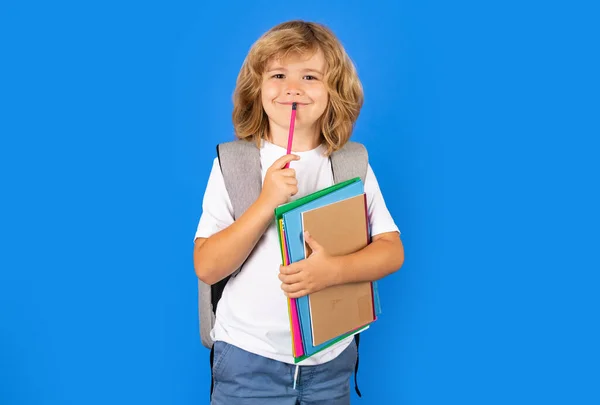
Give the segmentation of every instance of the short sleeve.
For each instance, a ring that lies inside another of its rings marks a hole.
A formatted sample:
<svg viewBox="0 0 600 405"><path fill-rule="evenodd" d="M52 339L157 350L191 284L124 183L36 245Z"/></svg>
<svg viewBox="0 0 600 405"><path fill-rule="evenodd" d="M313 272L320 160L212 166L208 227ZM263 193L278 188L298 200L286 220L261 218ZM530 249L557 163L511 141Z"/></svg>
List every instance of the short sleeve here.
<svg viewBox="0 0 600 405"><path fill-rule="evenodd" d="M232 204L226 189L224 180L220 168L218 158L215 157L204 194L202 206L202 211L195 235L194 239L200 237L207 238L231 225L234 221Z"/></svg>
<svg viewBox="0 0 600 405"><path fill-rule="evenodd" d="M368 213L369 217L371 232L372 236L388 232L400 232L386 205L384 198L382 194L375 174L370 164L369 163L364 185L367 196Z"/></svg>

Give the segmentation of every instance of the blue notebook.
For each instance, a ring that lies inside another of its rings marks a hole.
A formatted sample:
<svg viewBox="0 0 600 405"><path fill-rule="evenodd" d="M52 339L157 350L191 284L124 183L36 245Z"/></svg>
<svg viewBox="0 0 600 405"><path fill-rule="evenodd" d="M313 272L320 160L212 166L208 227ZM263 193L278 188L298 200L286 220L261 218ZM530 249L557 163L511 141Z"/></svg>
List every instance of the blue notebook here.
<svg viewBox="0 0 600 405"><path fill-rule="evenodd" d="M283 219L285 223L286 234L286 240L289 254L290 262L296 262L304 259L305 257L302 221L302 212L317 208L365 193L363 183L359 181L303 205L283 214ZM303 296L296 300L304 350L307 357L323 349L332 343L335 339L328 341L316 346L312 345L312 332L310 316L310 306L308 296ZM373 287L375 311L376 317L380 312L380 303L376 283L373 283Z"/></svg>

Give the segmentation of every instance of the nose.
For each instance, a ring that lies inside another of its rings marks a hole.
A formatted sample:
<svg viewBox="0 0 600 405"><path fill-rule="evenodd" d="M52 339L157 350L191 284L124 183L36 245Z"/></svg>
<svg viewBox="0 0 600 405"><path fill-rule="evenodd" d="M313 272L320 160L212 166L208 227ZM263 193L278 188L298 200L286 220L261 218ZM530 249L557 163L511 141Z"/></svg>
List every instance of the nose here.
<svg viewBox="0 0 600 405"><path fill-rule="evenodd" d="M286 88L285 89L286 95L291 96L298 96L303 94L303 91L298 81L294 80L288 80L286 84Z"/></svg>

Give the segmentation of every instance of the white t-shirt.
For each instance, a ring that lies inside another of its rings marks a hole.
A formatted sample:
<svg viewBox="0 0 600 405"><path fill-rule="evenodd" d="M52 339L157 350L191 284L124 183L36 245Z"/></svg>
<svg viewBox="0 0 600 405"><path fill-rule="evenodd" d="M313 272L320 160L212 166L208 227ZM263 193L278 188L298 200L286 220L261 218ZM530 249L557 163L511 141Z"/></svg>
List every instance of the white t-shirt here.
<svg viewBox="0 0 600 405"><path fill-rule="evenodd" d="M277 228L274 221L256 245L239 274L228 282L217 307L216 320L212 335L213 340L223 341L253 353L290 364L294 364L293 358L287 299L281 288L281 282L278 277L281 257ZM195 236L207 238L233 223L233 210L219 166L218 159L215 158L204 195L202 213ZM295 169L299 191L291 200L297 199L334 184L333 175L328 157L324 156L325 146L321 145L313 150L293 153L301 156L300 160L291 162L290 167ZM370 164L363 188L367 194L368 212L373 237L384 232L399 231L387 208ZM352 336L302 361L300 365L316 365L332 360L351 343ZM260 153L261 169L263 182L267 170L276 160L286 153L286 149L264 140Z"/></svg>

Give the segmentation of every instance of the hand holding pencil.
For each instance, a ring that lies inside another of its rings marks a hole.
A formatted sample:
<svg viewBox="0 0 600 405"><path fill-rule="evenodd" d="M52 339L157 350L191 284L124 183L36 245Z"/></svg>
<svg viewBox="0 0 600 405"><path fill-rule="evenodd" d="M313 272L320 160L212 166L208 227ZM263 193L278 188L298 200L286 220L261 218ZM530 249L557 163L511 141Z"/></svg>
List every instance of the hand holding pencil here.
<svg viewBox="0 0 600 405"><path fill-rule="evenodd" d="M280 205L287 203L291 197L298 193L296 174L295 170L288 167L291 161L300 159L300 157L291 153L296 109L296 103L292 103L292 112L287 149L287 153L275 161L268 169L265 176L261 193L259 199L267 205L270 209L274 209Z"/></svg>
<svg viewBox="0 0 600 405"><path fill-rule="evenodd" d="M292 154L286 154L275 161L267 170L263 184L262 190L259 199L267 204L270 209L274 209L280 205L289 202L290 197L295 195L298 191L296 175L295 170L288 167L290 162L294 160L300 160L299 156Z"/></svg>

